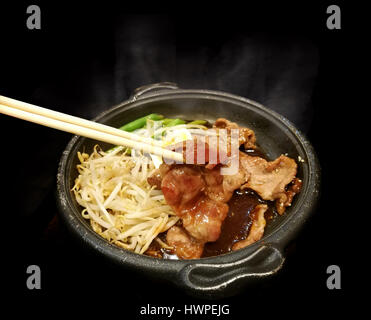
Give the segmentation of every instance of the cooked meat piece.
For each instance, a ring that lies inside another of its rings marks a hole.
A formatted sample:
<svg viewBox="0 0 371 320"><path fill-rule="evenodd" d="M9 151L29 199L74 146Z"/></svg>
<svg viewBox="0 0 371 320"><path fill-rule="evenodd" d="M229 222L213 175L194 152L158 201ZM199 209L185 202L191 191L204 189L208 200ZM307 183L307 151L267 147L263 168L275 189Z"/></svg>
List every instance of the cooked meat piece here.
<svg viewBox="0 0 371 320"><path fill-rule="evenodd" d="M251 211L252 223L251 228L249 234L246 239L235 243L232 248L233 251L244 248L245 247L261 239L264 233L264 229L266 225L266 221L264 217L264 214L268 207L266 204L258 204L254 209L252 213Z"/></svg>
<svg viewBox="0 0 371 320"><path fill-rule="evenodd" d="M214 200L215 201L219 201L226 202L230 199L231 195L227 194L224 189L223 186L224 176L220 174L220 169L219 167L215 167L211 170L203 169L203 174L205 181L206 186L205 193L209 198Z"/></svg>
<svg viewBox="0 0 371 320"><path fill-rule="evenodd" d="M283 155L273 161L269 162L262 158L245 155L241 153L240 155L241 159L240 164L243 167L239 169L246 171L249 175L248 181L243 186L243 188L249 188L255 191L265 200L272 200L279 199L285 192L286 186L294 179L297 172L297 165L294 160Z"/></svg>
<svg viewBox="0 0 371 320"><path fill-rule="evenodd" d="M169 146L167 146L167 149L180 153L183 153L184 162L188 164L192 164L203 165L208 164L210 169L214 167L227 157L229 155L222 155L224 156L221 160L218 150L219 144L216 144L211 147L209 145L209 140L207 136L193 135L191 140L185 140ZM209 164L209 160L210 152L215 152L216 158L213 164ZM212 151L209 149L213 149Z"/></svg>
<svg viewBox="0 0 371 320"><path fill-rule="evenodd" d="M191 235L198 240L203 243L216 241L220 235L222 223L227 215L229 208L227 204L219 201L215 201L205 196L203 196L192 205L183 208L178 211L178 215L182 218L183 225L190 235Z"/></svg>
<svg viewBox="0 0 371 320"><path fill-rule="evenodd" d="M289 186L288 190L282 193L281 193L280 197L276 200L276 208L277 212L281 215L285 212L286 207L291 206L291 204L295 195L300 192L302 185L302 180L298 179L299 178L294 178L291 185Z"/></svg>
<svg viewBox="0 0 371 320"><path fill-rule="evenodd" d="M159 169L157 169L151 176L147 178L148 183L152 186L154 186L157 188L155 189L161 190L162 177Z"/></svg>
<svg viewBox="0 0 371 320"><path fill-rule="evenodd" d="M240 127L235 123L222 118L220 118L214 124L213 129L208 129L215 134L220 129L226 129L226 135L219 134L217 138L213 139L207 134L193 134L192 139L176 143L167 147L169 149L178 152L182 152L186 163L189 164L195 164L202 165L206 164L206 169L213 169L218 164L227 164L232 153L231 150L231 129L238 129L239 133L238 137L239 141L238 147L243 144L246 149L252 149L256 148L255 142L257 141L254 133L251 129ZM215 154L215 158L212 162L210 158L210 153Z"/></svg>
<svg viewBox="0 0 371 320"><path fill-rule="evenodd" d="M178 226L173 226L167 231L166 240L169 245L174 247L176 255L181 259L193 259L200 258L202 254L203 250L203 244L199 242L195 239L190 236L184 229Z"/></svg>
<svg viewBox="0 0 371 320"><path fill-rule="evenodd" d="M216 240L220 234L221 225L227 214L228 210L228 205L221 201L217 201L218 196L216 192L218 189L217 181L221 185L222 181L215 170L207 170L203 168L195 166L176 165L166 173L162 181L161 187L167 203L171 206L179 217L182 218L184 228L195 238L203 243ZM210 183L210 189L208 189L208 183Z"/></svg>
<svg viewBox="0 0 371 320"><path fill-rule="evenodd" d="M243 159L245 154L241 152L239 154L239 169L237 173L233 175L224 175L223 178L223 188L225 196L225 198L229 200L232 196L234 191L238 189L247 182L251 174L250 172L244 169Z"/></svg>
<svg viewBox="0 0 371 320"><path fill-rule="evenodd" d="M182 208L190 202L194 203L202 194L205 188L205 182L203 178L201 170L197 166L176 165L172 169L168 170L164 177L162 181L161 188L165 197L167 203L174 208L177 213Z"/></svg>
<svg viewBox="0 0 371 320"><path fill-rule="evenodd" d="M244 145L245 149L252 149L256 148L256 139L254 131L248 128L244 127L239 127L237 123L235 123L223 118L220 118L215 121L213 128L226 129L228 133L228 129L239 129L239 143L240 145Z"/></svg>
<svg viewBox="0 0 371 320"><path fill-rule="evenodd" d="M165 176L168 171L170 171L173 166L172 165L168 165L164 163L160 165L159 169L158 169L160 174L162 178Z"/></svg>
<svg viewBox="0 0 371 320"><path fill-rule="evenodd" d="M239 159L240 163L238 172L233 175L222 175L220 171L220 166L217 166L210 170L206 167L201 169L202 170L206 185L205 194L210 198L216 201L228 202L232 196L234 191L238 189L247 182L250 174L247 170L242 170L241 157Z"/></svg>

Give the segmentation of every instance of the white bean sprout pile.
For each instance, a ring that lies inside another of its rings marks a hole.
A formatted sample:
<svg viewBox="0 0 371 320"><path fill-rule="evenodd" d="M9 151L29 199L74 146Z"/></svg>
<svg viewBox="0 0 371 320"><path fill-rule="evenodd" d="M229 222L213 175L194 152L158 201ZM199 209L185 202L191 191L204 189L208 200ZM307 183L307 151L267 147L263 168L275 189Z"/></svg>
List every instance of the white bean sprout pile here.
<svg viewBox="0 0 371 320"><path fill-rule="evenodd" d="M90 155L78 152L80 163L77 168L79 174L72 189L78 203L82 208L82 217L89 221L93 230L107 240L125 249L142 254L147 250L154 239L164 248L171 249L161 239L157 237L160 233L164 232L178 222L178 218L172 208L166 203L161 190L156 190L148 183L147 178L151 176L162 160L155 156L142 154L133 150L129 151L122 147L117 147L106 152L102 151L99 146L95 146L93 151ZM166 128L167 133L161 137L165 146L176 141L175 136L180 137L180 140L186 140L190 135L183 132L183 136L178 134L174 135L174 129L200 129L205 127L194 125ZM135 133L145 136L153 137L153 130L140 129Z"/></svg>
<svg viewBox="0 0 371 320"><path fill-rule="evenodd" d="M167 230L176 223L179 219L169 205L167 205L161 190L156 190L148 184L147 179L155 169L154 164L145 157L134 159L118 148L112 153L104 153L96 146L92 154L78 153L81 164L77 166L79 175L72 190L78 203L83 207L82 216L89 221L94 231L109 241L123 248L139 253L144 253L158 234ZM167 247L162 241L158 239L161 245Z"/></svg>

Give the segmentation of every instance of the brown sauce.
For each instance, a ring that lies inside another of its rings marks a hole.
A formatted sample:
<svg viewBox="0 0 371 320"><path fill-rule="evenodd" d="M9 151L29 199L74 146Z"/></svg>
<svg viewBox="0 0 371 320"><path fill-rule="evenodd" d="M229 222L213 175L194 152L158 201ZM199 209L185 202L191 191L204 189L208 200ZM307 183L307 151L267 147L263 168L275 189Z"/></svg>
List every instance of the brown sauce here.
<svg viewBox="0 0 371 320"><path fill-rule="evenodd" d="M214 256L230 252L234 243L246 239L249 233L252 222L251 213L257 204L266 203L268 204L268 209L265 214L266 220L270 220L276 215L274 207L271 203L264 201L252 190L236 190L228 203L229 207L229 211L227 216L223 223L221 230L221 234L217 241L206 243L204 249L202 257L207 257Z"/></svg>

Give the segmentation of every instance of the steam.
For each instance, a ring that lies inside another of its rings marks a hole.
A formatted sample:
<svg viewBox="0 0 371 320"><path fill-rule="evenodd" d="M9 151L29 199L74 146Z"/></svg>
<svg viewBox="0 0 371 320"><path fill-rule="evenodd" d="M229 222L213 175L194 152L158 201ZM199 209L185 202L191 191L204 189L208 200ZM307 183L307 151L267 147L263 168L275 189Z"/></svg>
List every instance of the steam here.
<svg viewBox="0 0 371 320"><path fill-rule="evenodd" d="M316 46L309 41L295 36L281 36L256 33L251 35L237 36L232 35L217 48L199 42L189 45L185 45L177 38L174 21L159 19L133 16L118 28L116 34L116 56L114 88L116 101L120 102L129 96L135 88L146 84L164 81L173 81L183 88L199 88L220 90L243 96L261 103L285 116L304 132L309 128L311 121L311 97L316 79L319 61L319 55Z"/></svg>

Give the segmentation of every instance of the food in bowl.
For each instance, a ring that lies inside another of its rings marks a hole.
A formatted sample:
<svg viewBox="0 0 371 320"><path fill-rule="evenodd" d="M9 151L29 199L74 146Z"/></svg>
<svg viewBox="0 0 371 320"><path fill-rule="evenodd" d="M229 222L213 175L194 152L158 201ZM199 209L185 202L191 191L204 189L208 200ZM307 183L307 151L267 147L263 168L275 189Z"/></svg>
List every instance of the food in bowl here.
<svg viewBox="0 0 371 320"><path fill-rule="evenodd" d="M286 155L282 155L273 161L269 161L256 144L255 132L223 118L218 119L212 124L203 120L167 119L160 115L152 114L124 125L121 129L155 140L163 146L183 153L187 163L172 163L160 157L119 146L104 151L97 145L91 154L78 153L80 163L77 167L79 174L72 190L78 203L82 208L82 216L89 221L93 230L107 240L125 249L159 258L172 259L193 259L217 255L241 249L259 240L263 237L266 224L277 215L282 215L291 204L295 195L300 192L302 182L297 176L297 162ZM236 168L232 168L232 163L237 163Z"/></svg>

